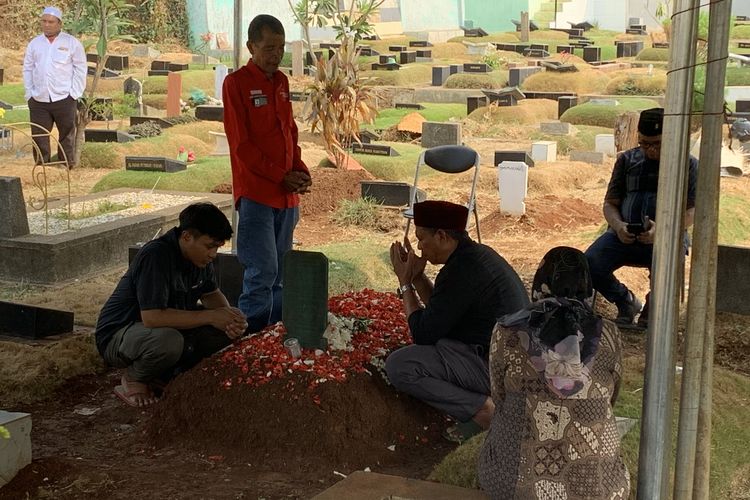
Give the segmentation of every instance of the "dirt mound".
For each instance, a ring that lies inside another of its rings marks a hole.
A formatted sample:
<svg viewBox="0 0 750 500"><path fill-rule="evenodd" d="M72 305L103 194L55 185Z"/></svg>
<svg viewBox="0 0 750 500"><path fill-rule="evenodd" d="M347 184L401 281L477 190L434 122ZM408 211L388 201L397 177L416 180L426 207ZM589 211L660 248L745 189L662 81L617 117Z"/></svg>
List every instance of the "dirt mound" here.
<svg viewBox="0 0 750 500"><path fill-rule="evenodd" d="M519 218L503 214L498 210L494 211L483 219L480 226L483 233L494 234L505 232L570 231L585 226L598 223L602 221L601 207L576 198L563 198L553 195L545 195L545 196L528 200L526 204L526 214Z"/></svg>
<svg viewBox="0 0 750 500"><path fill-rule="evenodd" d="M346 199L354 200L360 197L361 192L360 181L373 179L373 176L364 170L349 171L341 169L320 167L311 169L311 174L313 181L311 192L301 196L300 211L302 216L307 216L333 212L338 206L339 201Z"/></svg>
<svg viewBox="0 0 750 500"><path fill-rule="evenodd" d="M439 440L444 420L437 412L410 398L396 393L380 374L387 353L409 342L408 330L400 301L393 295L364 290L330 299L329 310L343 317L358 318L350 342L351 350L304 350L301 358L293 359L280 344L285 330L280 324L243 341L224 352L207 360L170 384L164 402L156 407L147 433L157 446L179 443L203 451L210 457L278 464L278 468L293 466L330 471L332 467L361 468L369 465L391 463L405 451L426 447Z"/></svg>

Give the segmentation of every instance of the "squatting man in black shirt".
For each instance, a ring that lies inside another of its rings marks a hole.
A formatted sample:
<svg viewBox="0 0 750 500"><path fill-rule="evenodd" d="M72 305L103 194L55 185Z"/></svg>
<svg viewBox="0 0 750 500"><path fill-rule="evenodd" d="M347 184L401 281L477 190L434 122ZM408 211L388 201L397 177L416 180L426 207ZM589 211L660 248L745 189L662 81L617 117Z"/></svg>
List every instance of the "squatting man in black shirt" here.
<svg viewBox="0 0 750 500"><path fill-rule="evenodd" d="M179 214L179 225L160 237L147 243L137 254L100 312L95 333L97 348L108 365L123 369L121 384L115 387L115 394L128 405L140 407L156 402L156 391L178 372L187 370L204 358L223 348L244 333L247 325L245 316L236 308L232 307L217 286L213 264L217 251L232 235L231 225L219 208L209 203L197 203L187 207Z"/></svg>

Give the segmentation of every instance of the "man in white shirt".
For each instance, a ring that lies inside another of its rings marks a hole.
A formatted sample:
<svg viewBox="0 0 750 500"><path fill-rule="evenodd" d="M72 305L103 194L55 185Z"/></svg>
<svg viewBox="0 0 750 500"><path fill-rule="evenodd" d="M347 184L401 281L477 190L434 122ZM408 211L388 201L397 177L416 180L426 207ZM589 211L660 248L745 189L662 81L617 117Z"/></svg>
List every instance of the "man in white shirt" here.
<svg viewBox="0 0 750 500"><path fill-rule="evenodd" d="M52 129L53 124L57 126L60 145L58 152L58 161L67 159L68 167L72 168L74 160L77 101L82 96L86 86L87 68L86 54L82 45L76 38L62 31L62 11L55 7L45 7L41 17L41 25L43 33L32 40L27 47L24 60L23 72L25 95L30 111L30 122L48 130ZM40 151L34 150L35 160L37 164L50 162L50 139L43 130L33 126L34 141Z"/></svg>

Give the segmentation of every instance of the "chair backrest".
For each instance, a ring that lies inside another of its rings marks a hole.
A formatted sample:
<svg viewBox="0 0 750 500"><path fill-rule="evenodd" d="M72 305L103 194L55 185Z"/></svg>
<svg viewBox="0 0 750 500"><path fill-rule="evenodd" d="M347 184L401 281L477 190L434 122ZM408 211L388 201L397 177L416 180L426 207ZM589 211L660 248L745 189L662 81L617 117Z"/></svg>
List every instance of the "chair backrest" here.
<svg viewBox="0 0 750 500"><path fill-rule="evenodd" d="M472 149L464 146L452 145L432 147L424 152L423 163L436 170L447 173L460 173L468 170L477 164L478 154Z"/></svg>

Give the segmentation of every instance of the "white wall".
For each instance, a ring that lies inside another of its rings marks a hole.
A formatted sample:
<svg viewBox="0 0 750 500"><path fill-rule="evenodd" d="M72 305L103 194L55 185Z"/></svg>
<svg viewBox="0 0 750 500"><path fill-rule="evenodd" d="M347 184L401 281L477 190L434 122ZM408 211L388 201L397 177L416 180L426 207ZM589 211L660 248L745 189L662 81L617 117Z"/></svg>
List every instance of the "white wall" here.
<svg viewBox="0 0 750 500"><path fill-rule="evenodd" d="M432 30L438 30L455 29L459 27L459 21L461 17L461 2L458 0L401 0L400 5L402 26L405 32L412 32Z"/></svg>

